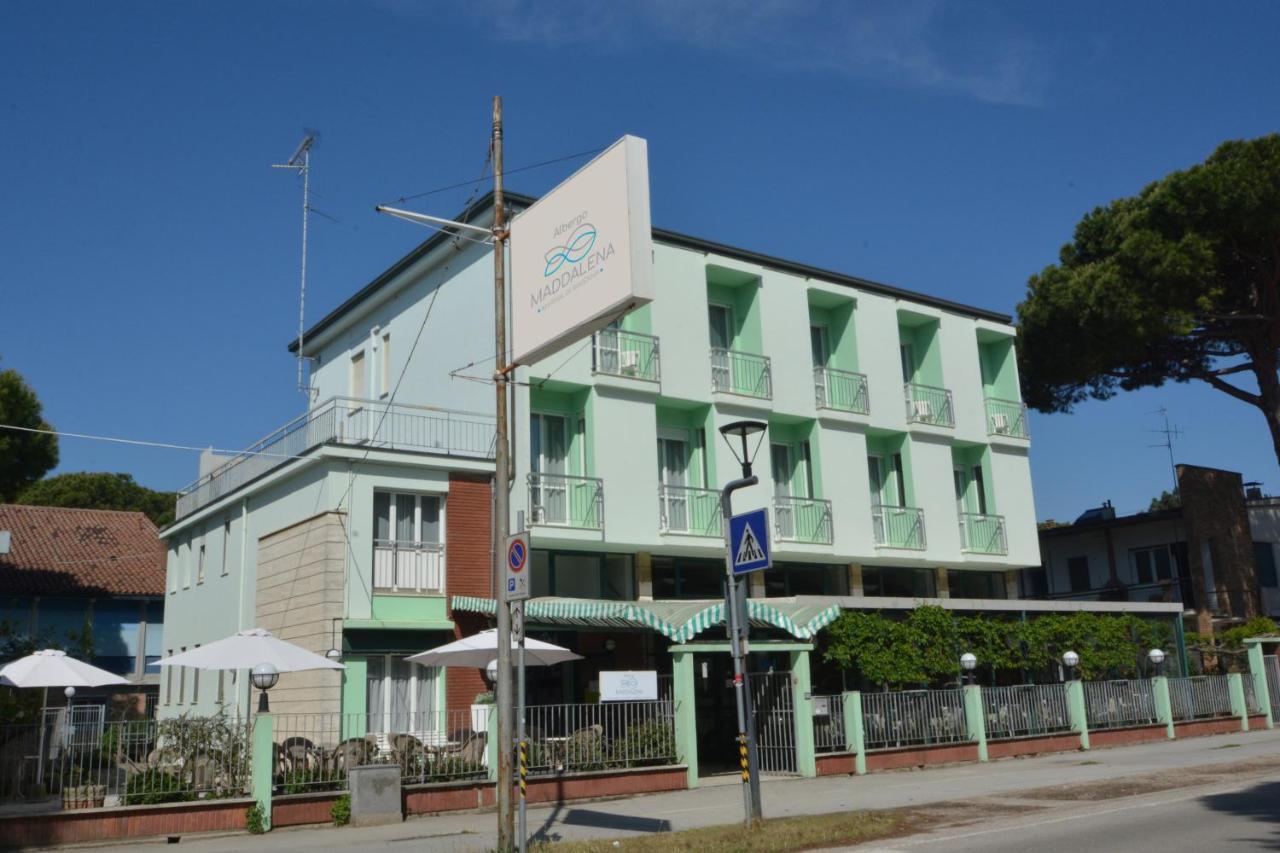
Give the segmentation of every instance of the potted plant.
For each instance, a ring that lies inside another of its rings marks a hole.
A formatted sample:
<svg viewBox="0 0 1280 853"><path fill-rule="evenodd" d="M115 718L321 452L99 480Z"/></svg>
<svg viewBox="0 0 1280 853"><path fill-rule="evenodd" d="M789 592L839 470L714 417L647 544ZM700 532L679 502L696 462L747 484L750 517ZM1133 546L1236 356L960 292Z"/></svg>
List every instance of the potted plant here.
<svg viewBox="0 0 1280 853"><path fill-rule="evenodd" d="M494 705L494 696L492 692L481 692L476 696L471 708L471 728L478 733L488 732L489 717Z"/></svg>

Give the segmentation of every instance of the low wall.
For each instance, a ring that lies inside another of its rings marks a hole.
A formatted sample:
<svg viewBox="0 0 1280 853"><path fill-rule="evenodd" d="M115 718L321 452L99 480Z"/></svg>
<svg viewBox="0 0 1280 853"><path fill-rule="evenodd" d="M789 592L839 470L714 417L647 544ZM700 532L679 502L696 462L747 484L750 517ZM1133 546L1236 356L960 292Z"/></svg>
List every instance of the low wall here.
<svg viewBox="0 0 1280 853"><path fill-rule="evenodd" d="M1167 739L1167 730L1165 724L1090 730L1089 736L1092 749L1132 745L1148 742L1162 741Z"/></svg>
<svg viewBox="0 0 1280 853"><path fill-rule="evenodd" d="M936 745L889 750L868 751L866 755L867 772L918 766L928 766L973 761L978 761L978 749L975 743L953 743Z"/></svg>
<svg viewBox="0 0 1280 853"><path fill-rule="evenodd" d="M526 802L532 804L606 798L686 789L687 785L687 769L684 764L667 766L597 771L531 778L527 782ZM490 808L495 805L495 787L492 782L463 782L459 783L439 783L409 786L404 789L404 814L430 814L442 812Z"/></svg>
<svg viewBox="0 0 1280 853"><path fill-rule="evenodd" d="M253 804L254 800L237 798L152 805L62 811L43 814L6 816L0 818L0 847L20 847L78 843L150 836L179 835L207 832L244 830L246 812Z"/></svg>
<svg viewBox="0 0 1280 853"><path fill-rule="evenodd" d="M330 811L334 802L347 791L330 791L272 796L272 828L322 823L328 823L331 819Z"/></svg>
<svg viewBox="0 0 1280 853"><path fill-rule="evenodd" d="M1175 723L1175 733L1178 738L1206 736L1211 735L1237 733L1241 731L1240 717L1233 717L1183 722ZM1265 717L1262 717L1261 727L1265 727Z"/></svg>
<svg viewBox="0 0 1280 853"><path fill-rule="evenodd" d="M1080 735L1072 732L1051 735L988 741L987 747L989 759L1007 757L1080 750Z"/></svg>
<svg viewBox="0 0 1280 853"><path fill-rule="evenodd" d="M820 776L851 775L856 772L856 754L851 752L838 752L836 753L820 753L816 755L816 774Z"/></svg>

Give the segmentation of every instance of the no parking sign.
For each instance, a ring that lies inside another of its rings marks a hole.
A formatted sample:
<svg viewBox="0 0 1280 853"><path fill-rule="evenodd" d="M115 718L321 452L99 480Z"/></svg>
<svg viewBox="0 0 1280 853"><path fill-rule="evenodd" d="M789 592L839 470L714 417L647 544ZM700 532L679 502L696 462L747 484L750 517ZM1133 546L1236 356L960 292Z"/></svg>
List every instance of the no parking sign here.
<svg viewBox="0 0 1280 853"><path fill-rule="evenodd" d="M505 601L520 601L530 598L530 545L528 532L524 531L511 536L507 539L506 558L506 576L503 592Z"/></svg>

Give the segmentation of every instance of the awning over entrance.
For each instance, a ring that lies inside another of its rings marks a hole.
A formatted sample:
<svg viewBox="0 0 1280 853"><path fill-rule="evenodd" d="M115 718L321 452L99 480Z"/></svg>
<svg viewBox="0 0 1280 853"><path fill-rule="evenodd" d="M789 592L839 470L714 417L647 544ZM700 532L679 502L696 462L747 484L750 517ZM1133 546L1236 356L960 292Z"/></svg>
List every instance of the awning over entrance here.
<svg viewBox="0 0 1280 853"><path fill-rule="evenodd" d="M526 604L526 619L535 624L586 627L635 627L652 629L677 643L688 642L701 632L725 623L724 601L612 601L551 597L530 600ZM749 621L753 626L779 628L800 639L809 639L838 616L841 610L837 604L799 602L794 599L749 599L747 603ZM452 610L492 615L496 613L494 599L456 595L452 600Z"/></svg>

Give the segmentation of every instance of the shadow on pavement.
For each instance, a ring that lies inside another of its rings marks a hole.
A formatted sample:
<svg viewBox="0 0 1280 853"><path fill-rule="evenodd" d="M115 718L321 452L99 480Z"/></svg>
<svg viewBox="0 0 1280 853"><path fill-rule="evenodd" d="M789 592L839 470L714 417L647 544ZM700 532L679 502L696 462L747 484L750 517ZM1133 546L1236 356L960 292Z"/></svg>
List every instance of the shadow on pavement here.
<svg viewBox="0 0 1280 853"><path fill-rule="evenodd" d="M671 831L671 826L668 820L625 815L619 815L584 809L570 809L561 822L566 825L585 826L636 832L658 833Z"/></svg>
<svg viewBox="0 0 1280 853"><path fill-rule="evenodd" d="M1280 850L1280 782L1265 782L1240 791L1205 796L1200 801L1209 809L1250 819L1267 824L1271 834L1270 838L1257 839L1258 844L1269 849Z"/></svg>

